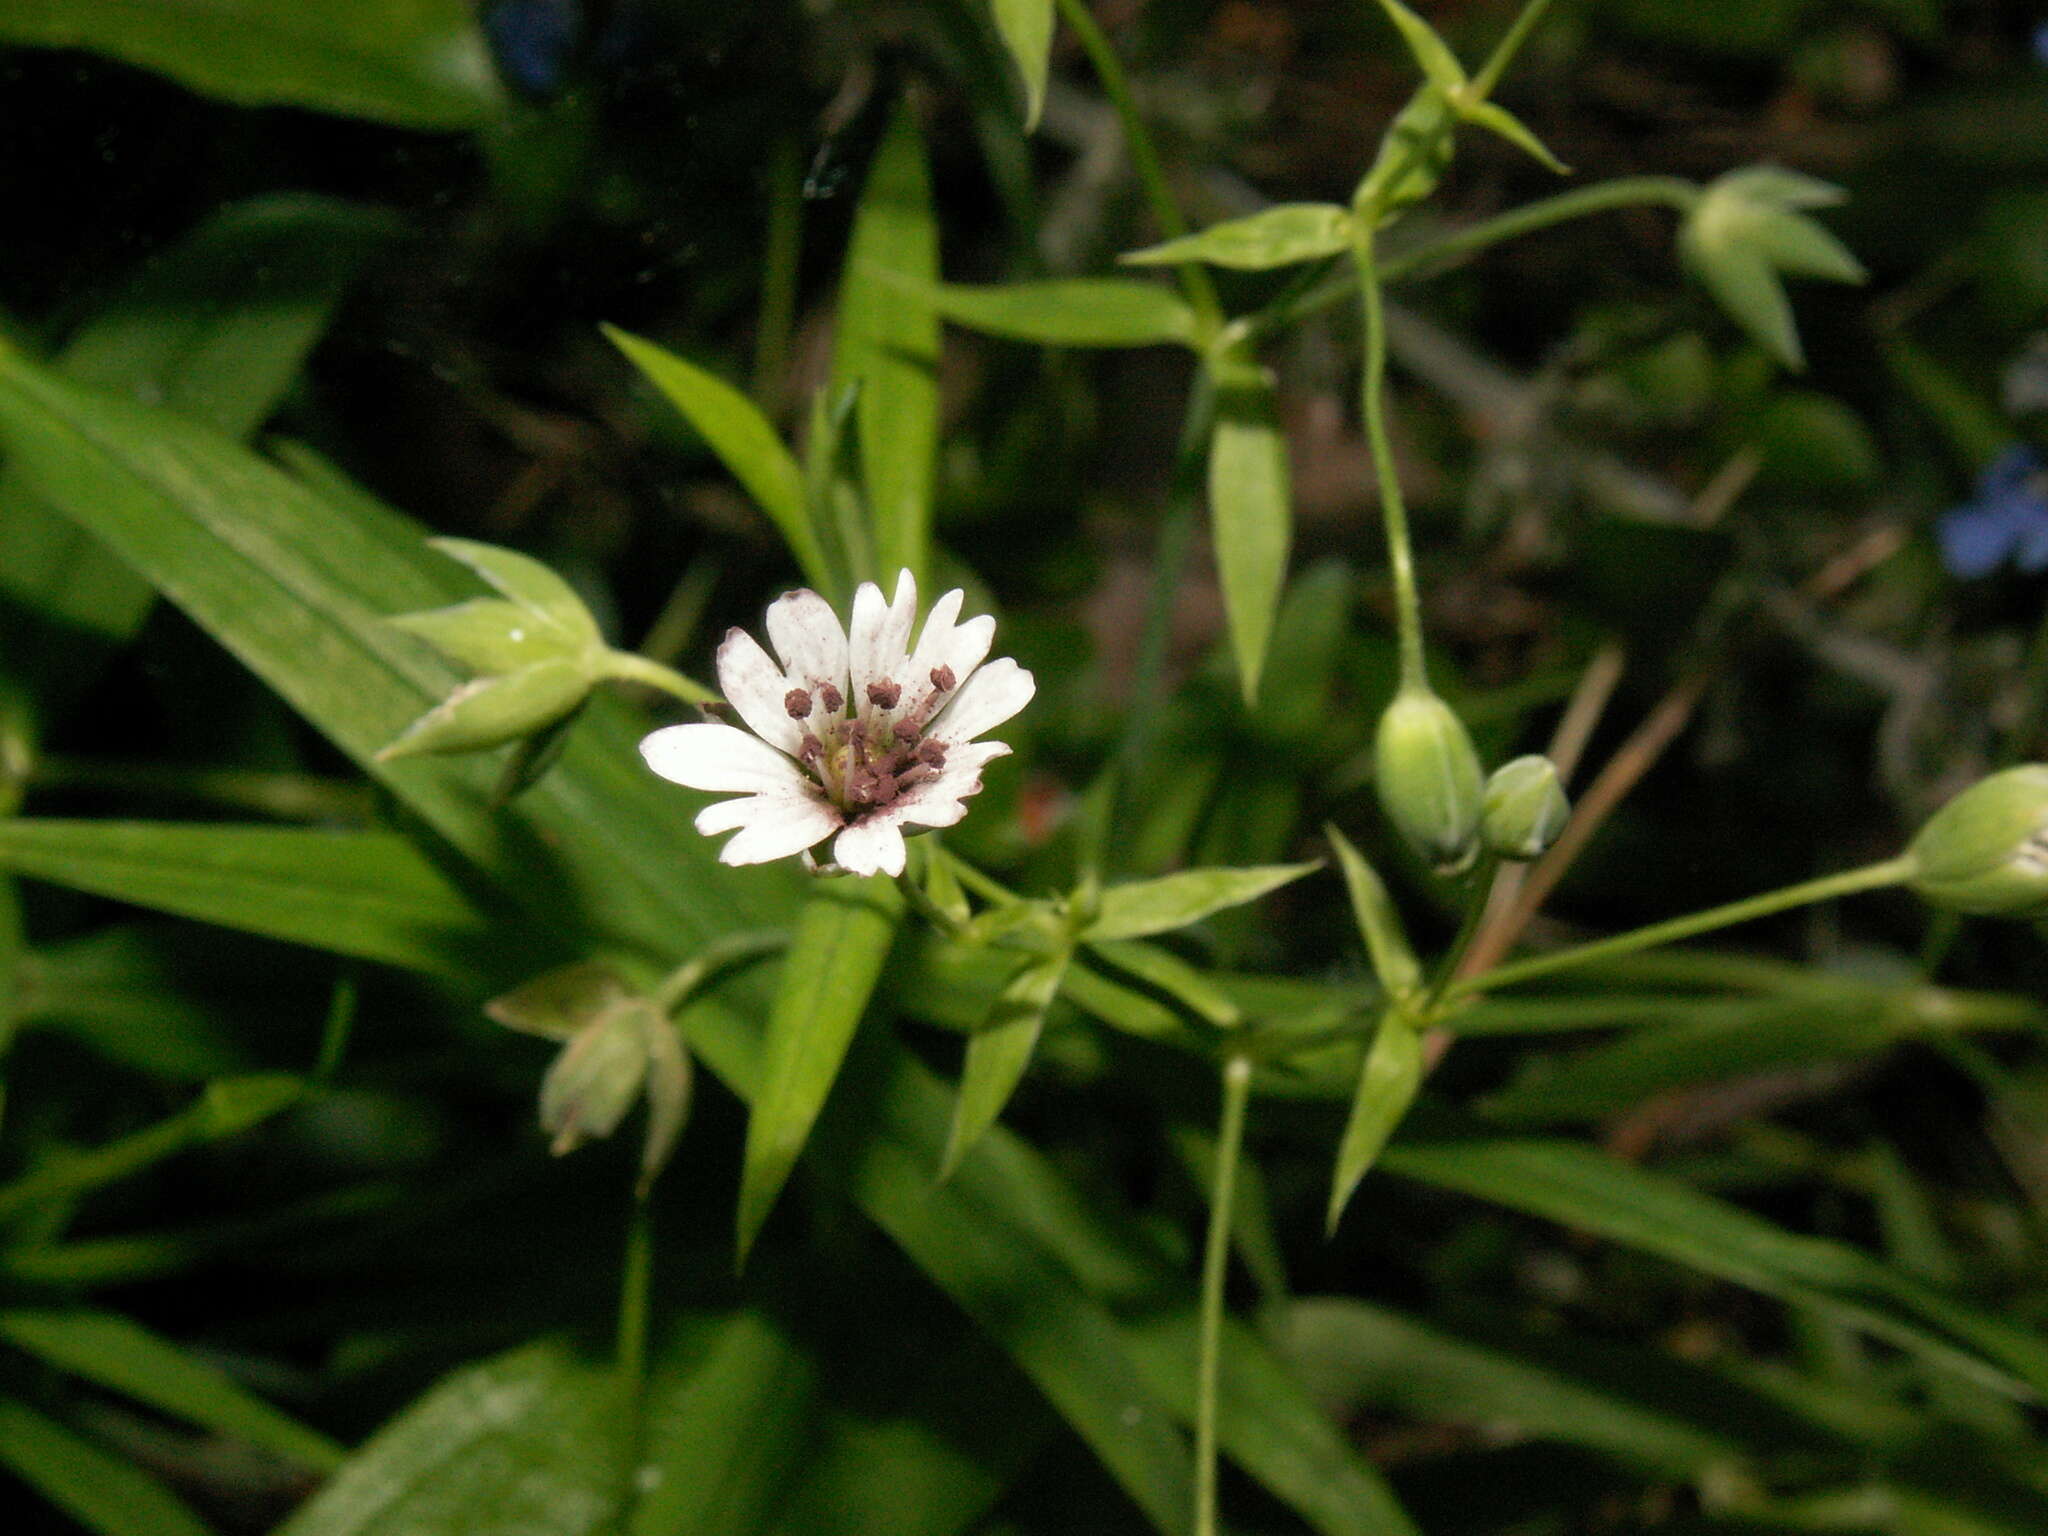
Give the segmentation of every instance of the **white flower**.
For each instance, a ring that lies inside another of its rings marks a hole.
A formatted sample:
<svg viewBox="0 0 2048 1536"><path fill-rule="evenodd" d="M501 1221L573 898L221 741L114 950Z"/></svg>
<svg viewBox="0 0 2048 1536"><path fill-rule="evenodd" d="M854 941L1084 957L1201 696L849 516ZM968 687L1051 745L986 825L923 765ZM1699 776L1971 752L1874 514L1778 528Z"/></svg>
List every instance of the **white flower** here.
<svg viewBox="0 0 2048 1536"><path fill-rule="evenodd" d="M643 739L641 753L656 774L694 789L741 795L705 807L694 824L704 835L736 831L719 855L726 864L760 863L801 853L836 834L832 855L838 864L860 874L901 874L905 865L904 829L949 827L965 816L965 799L981 790L982 768L1011 748L975 738L1016 715L1036 692L1033 675L1007 657L984 663L996 626L988 615L957 623L964 593L955 589L936 601L913 648L916 584L907 569L898 576L893 602L870 582L855 594L850 636L825 598L808 589L785 593L767 609L766 628L781 665L749 634L734 627L718 648L716 667L726 699L749 729L712 723L669 726Z"/></svg>

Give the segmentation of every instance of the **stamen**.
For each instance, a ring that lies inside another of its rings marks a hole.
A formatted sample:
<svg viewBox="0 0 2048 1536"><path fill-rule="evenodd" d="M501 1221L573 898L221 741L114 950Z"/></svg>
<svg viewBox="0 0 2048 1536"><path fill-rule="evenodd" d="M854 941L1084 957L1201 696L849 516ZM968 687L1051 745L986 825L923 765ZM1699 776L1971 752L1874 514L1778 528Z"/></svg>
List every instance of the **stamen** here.
<svg viewBox="0 0 2048 1536"><path fill-rule="evenodd" d="M785 695L784 706L790 718L800 720L807 719L812 710L813 704L811 696L807 690L797 687L789 690Z"/></svg>
<svg viewBox="0 0 2048 1536"><path fill-rule="evenodd" d="M815 734L806 732L802 738L798 755L799 761L808 765L813 764L822 757L824 751L823 744Z"/></svg>
<svg viewBox="0 0 2048 1536"><path fill-rule="evenodd" d="M945 767L947 755L945 747L936 740L926 740L918 746L915 756L918 761L936 770Z"/></svg>
<svg viewBox="0 0 2048 1536"><path fill-rule="evenodd" d="M842 694L830 681L819 684L818 698L828 712L836 714L843 708L845 700Z"/></svg>
<svg viewBox="0 0 2048 1536"><path fill-rule="evenodd" d="M895 723L891 731L898 741L907 745L917 740L920 733L920 726L909 720L902 720Z"/></svg>
<svg viewBox="0 0 2048 1536"><path fill-rule="evenodd" d="M929 677L933 688L941 692L949 692L955 688L957 680L953 669L948 664L942 664L930 671Z"/></svg>
<svg viewBox="0 0 2048 1536"><path fill-rule="evenodd" d="M901 687L892 681L884 679L867 685L866 692L869 702L877 708L887 710L895 708L901 697Z"/></svg>

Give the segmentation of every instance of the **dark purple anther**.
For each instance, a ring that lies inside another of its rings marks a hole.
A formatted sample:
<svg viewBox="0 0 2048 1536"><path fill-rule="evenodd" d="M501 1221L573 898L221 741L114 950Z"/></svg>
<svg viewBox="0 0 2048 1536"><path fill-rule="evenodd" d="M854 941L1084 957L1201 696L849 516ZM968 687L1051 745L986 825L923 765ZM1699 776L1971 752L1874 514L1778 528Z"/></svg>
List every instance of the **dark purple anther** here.
<svg viewBox="0 0 2048 1536"><path fill-rule="evenodd" d="M836 713L842 709L845 701L839 690L831 682L825 682L819 685L818 698L828 712Z"/></svg>
<svg viewBox="0 0 2048 1536"><path fill-rule="evenodd" d="M943 664L930 671L930 681L934 689L940 692L949 692L955 688L957 680L953 669L948 665Z"/></svg>
<svg viewBox="0 0 2048 1536"><path fill-rule="evenodd" d="M867 685L866 692L869 702L876 707L884 710L893 709L899 701L901 694L900 685L886 679Z"/></svg>
<svg viewBox="0 0 2048 1536"><path fill-rule="evenodd" d="M784 704L787 713L793 720L802 720L808 717L813 707L811 695L804 688L791 688L785 695Z"/></svg>

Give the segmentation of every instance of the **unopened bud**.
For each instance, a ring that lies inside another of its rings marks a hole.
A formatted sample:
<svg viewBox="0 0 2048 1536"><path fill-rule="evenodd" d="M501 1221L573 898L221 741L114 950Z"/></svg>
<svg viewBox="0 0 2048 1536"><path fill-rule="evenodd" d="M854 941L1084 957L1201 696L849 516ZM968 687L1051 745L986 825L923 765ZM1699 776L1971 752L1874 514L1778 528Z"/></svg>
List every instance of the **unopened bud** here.
<svg viewBox="0 0 2048 1536"><path fill-rule="evenodd" d="M550 659L501 676L478 677L460 686L441 704L418 719L403 734L377 754L380 761L431 753L458 753L483 750L517 740L556 722L580 705L589 693L591 681L587 667L576 661Z"/></svg>
<svg viewBox="0 0 2048 1536"><path fill-rule="evenodd" d="M1995 773L1957 795L1931 817L1912 842L1907 853L1915 868L1909 882L1916 893L1933 905L1964 913L2026 919L2048 917L2048 764L2027 764Z"/></svg>
<svg viewBox="0 0 2048 1536"><path fill-rule="evenodd" d="M1485 783L1481 824L1482 837L1488 850L1500 858L1527 861L1539 857L1555 842L1569 818L1570 806L1553 763L1547 757L1532 754L1514 759L1497 769Z"/></svg>
<svg viewBox="0 0 2048 1536"><path fill-rule="evenodd" d="M1426 688L1402 688L1383 715L1377 730L1375 754L1378 793L1384 810L1397 829L1439 873L1452 874L1468 868L1476 854L1482 791L1481 767L1467 731L1450 707Z"/></svg>
<svg viewBox="0 0 2048 1536"><path fill-rule="evenodd" d="M649 1007L634 1003L609 1010L576 1034L560 1052L544 1079L540 1097L540 1120L556 1155L567 1154L588 1139L608 1137L630 1109L645 1084L649 1063Z"/></svg>

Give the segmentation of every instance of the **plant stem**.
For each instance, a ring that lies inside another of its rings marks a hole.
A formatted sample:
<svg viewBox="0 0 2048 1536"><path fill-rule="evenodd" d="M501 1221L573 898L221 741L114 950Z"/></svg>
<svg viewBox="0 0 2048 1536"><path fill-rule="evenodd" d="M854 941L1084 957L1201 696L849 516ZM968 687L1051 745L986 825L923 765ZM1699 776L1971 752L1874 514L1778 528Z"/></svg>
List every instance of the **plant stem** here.
<svg viewBox="0 0 2048 1536"><path fill-rule="evenodd" d="M615 650L606 655L604 676L612 680L638 683L669 694L686 703L695 705L718 702L719 696L716 691L658 662L634 653Z"/></svg>
<svg viewBox="0 0 2048 1536"><path fill-rule="evenodd" d="M1443 1002L1674 942L1798 906L1901 883L1913 874L1913 860L1902 856L1795 885L1566 950L1502 966L1452 983L1443 993Z"/></svg>
<svg viewBox="0 0 2048 1536"><path fill-rule="evenodd" d="M1195 1536L1217 1536L1218 1413L1224 1300L1236 1184L1252 1075L1251 1061L1240 1054L1226 1060L1222 1074L1223 1096L1202 1277L1196 1417Z"/></svg>
<svg viewBox="0 0 2048 1536"><path fill-rule="evenodd" d="M1496 47L1478 74L1469 84L1475 98L1482 100L1488 98L1531 31L1548 8L1550 0L1529 0L1506 35Z"/></svg>
<svg viewBox="0 0 2048 1536"><path fill-rule="evenodd" d="M771 930L743 930L723 935L708 942L689 959L674 969L657 988L653 1000L656 1007L665 1017L672 1014L715 974L741 963L785 948L791 940L787 930Z"/></svg>
<svg viewBox="0 0 2048 1536"><path fill-rule="evenodd" d="M1383 395L1386 366L1386 336L1381 286L1375 258L1375 236L1370 217L1360 217L1354 234L1353 256L1360 291L1364 329L1362 417L1376 473L1397 604L1402 689L1427 688L1420 611L1407 517L1386 425Z"/></svg>
<svg viewBox="0 0 2048 1536"><path fill-rule="evenodd" d="M620 1280L615 1361L618 1378L625 1401L629 1443L621 1502L629 1510L639 1494L639 1467L645 1452L647 1363L652 1267L652 1216L646 1199L635 1197L630 1211Z"/></svg>
<svg viewBox="0 0 2048 1536"><path fill-rule="evenodd" d="M1482 856L1467 885L1465 906L1456 935L1439 962L1421 1013L1425 1018L1445 994L1478 933L1482 921L1489 908L1502 861L1489 853Z"/></svg>
<svg viewBox="0 0 2048 1536"><path fill-rule="evenodd" d="M1175 201L1121 65L1110 42L1084 0L1057 0L1059 10L1086 52L1098 80L1118 115L1133 168L1165 240L1178 239L1190 231ZM1211 278L1201 265L1187 262L1176 269L1188 302L1197 311L1199 330L1204 341L1222 326L1223 312Z"/></svg>

